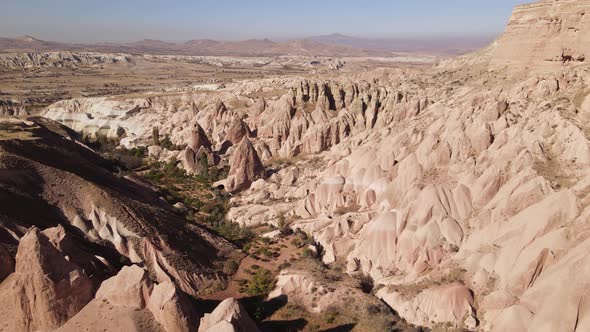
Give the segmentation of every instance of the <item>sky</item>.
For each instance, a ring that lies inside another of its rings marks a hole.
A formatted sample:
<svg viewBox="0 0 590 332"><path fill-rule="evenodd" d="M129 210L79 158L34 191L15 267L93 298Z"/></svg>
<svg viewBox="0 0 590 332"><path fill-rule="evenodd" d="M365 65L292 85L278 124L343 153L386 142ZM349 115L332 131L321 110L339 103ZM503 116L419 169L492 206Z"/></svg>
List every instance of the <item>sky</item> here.
<svg viewBox="0 0 590 332"><path fill-rule="evenodd" d="M337 33L361 37L463 37L494 36L501 33L515 5L532 2L525 0L288 0L58 0L0 0L0 36L9 37L29 35L46 40L72 42L120 42L147 39L157 39L171 41L184 41L192 39L203 39L238 40L256 38L268 38L276 40Z"/></svg>

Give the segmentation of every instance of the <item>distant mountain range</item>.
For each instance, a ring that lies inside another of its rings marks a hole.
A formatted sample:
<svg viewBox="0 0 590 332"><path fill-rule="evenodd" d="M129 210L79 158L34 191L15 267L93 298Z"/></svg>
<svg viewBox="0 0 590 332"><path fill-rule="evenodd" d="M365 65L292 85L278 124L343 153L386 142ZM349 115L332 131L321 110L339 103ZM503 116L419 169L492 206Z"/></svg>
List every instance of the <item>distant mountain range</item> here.
<svg viewBox="0 0 590 332"><path fill-rule="evenodd" d="M406 52L435 53L452 55L465 53L477 49L483 48L492 42L494 38L493 36L467 37L427 37L405 38L369 38L355 37L337 33L333 34L309 37L308 40L331 45L349 46L349 47L391 51L394 52Z"/></svg>
<svg viewBox="0 0 590 332"><path fill-rule="evenodd" d="M30 36L25 36L14 38L0 38L0 52L71 51L87 51L138 54L203 55L265 56L282 55L348 57L371 56L383 57L394 56L394 52L426 53L447 54L458 54L483 47L491 42L493 38L427 38L419 39L387 38L375 39L355 37L338 34L315 36L303 39L278 42L267 39L255 39L240 41L221 41L205 39L176 43L150 39L126 43L97 43L93 44L75 43L65 43L40 40Z"/></svg>
<svg viewBox="0 0 590 332"><path fill-rule="evenodd" d="M393 56L392 52L384 50L374 50L342 45L326 44L310 39L294 40L282 42L277 42L266 39L257 39L238 41L192 40L181 43L175 43L149 39L127 43L98 43L94 44L68 43L45 41L28 36L13 38L0 38L0 52L6 53L11 52L60 51L89 51L114 53L147 54L194 55L223 55L246 56L270 56L279 55L352 57L367 56Z"/></svg>

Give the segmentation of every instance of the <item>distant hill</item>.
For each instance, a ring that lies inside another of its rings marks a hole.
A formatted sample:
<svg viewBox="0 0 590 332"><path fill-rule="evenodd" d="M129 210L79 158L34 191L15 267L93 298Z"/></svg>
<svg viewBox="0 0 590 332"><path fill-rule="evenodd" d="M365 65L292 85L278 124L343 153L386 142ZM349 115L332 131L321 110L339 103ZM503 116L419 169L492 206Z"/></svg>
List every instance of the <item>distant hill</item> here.
<svg viewBox="0 0 590 332"><path fill-rule="evenodd" d="M295 40L283 42L277 42L266 39L255 39L239 41L193 40L181 43L177 43L148 39L127 43L106 43L86 44L64 43L44 41L28 36L14 38L0 38L0 52L6 53L11 52L60 51L89 51L119 53L146 54L195 55L224 55L261 56L282 55L351 57L370 56L393 56L391 52L381 49L373 50L347 45L327 44L313 39Z"/></svg>
<svg viewBox="0 0 590 332"><path fill-rule="evenodd" d="M494 36L484 37L443 37L439 38L433 37L411 38L366 38L343 35L343 34L336 33L334 34L308 37L308 39L319 43L367 49L383 50L394 52L418 52L448 54L459 54L482 48L486 46L493 41Z"/></svg>
<svg viewBox="0 0 590 332"><path fill-rule="evenodd" d="M4 52L21 51L44 51L66 47L66 44L59 43L55 42L49 42L40 40L30 36L22 36L14 38L6 38L0 37L0 51Z"/></svg>

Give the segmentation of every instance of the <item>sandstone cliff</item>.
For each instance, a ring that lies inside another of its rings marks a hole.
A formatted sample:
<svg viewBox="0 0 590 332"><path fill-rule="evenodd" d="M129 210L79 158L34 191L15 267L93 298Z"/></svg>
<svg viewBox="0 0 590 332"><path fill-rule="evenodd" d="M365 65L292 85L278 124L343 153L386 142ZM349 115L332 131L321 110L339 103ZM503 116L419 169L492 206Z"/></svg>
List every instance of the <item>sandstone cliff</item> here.
<svg viewBox="0 0 590 332"><path fill-rule="evenodd" d="M506 66L518 69L526 69L536 71L561 69L565 66L573 66L583 64L588 61L590 54L590 16L590 1L584 0L546 0L516 7L504 33L500 38L491 62L492 68L500 68Z"/></svg>

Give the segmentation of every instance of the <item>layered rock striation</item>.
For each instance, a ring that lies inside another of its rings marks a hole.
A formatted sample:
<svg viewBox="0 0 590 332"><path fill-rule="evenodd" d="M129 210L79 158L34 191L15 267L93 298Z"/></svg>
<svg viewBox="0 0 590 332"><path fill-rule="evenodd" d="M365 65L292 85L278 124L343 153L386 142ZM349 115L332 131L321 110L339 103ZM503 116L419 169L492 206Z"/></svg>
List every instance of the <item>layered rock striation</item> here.
<svg viewBox="0 0 590 332"><path fill-rule="evenodd" d="M545 0L516 7L504 33L499 39L491 64L493 68L500 68L506 66L515 69L526 69L535 71L544 70L560 70L565 66L582 65L587 62L590 55L590 37L588 33L590 29L590 1L584 0Z"/></svg>

